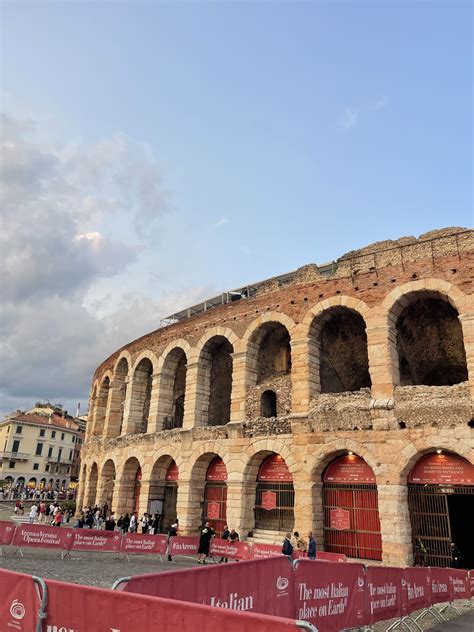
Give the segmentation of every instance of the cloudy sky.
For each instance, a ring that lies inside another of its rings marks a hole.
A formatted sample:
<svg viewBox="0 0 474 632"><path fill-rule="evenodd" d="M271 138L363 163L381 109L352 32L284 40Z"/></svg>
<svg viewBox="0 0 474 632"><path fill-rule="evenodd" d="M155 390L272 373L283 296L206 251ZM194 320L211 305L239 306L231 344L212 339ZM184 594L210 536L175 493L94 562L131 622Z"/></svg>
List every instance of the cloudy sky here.
<svg viewBox="0 0 474 632"><path fill-rule="evenodd" d="M31 406L38 398L61 402L71 412L79 401L85 410L91 377L97 364L122 344L158 327L162 317L221 291L295 269L308 262L323 263L374 241L419 233L447 225L472 226L472 4L468 2L240 2L21 2L2 2L2 104L1 205L0 413Z"/></svg>

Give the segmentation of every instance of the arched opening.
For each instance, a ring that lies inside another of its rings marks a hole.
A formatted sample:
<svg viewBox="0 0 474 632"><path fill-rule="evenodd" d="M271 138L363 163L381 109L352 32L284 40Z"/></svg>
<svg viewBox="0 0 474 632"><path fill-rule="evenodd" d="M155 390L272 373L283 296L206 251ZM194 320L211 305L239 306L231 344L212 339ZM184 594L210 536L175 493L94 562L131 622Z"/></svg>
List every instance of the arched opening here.
<svg viewBox="0 0 474 632"><path fill-rule="evenodd" d="M29 479L28 486L31 490L32 489L36 488L37 483L37 479L34 477L32 477Z"/></svg>
<svg viewBox="0 0 474 632"><path fill-rule="evenodd" d="M126 358L122 358L118 364L114 376L114 390L113 417L111 412L111 417L109 421L109 437L116 437L121 435L123 431L124 412L127 387L127 378L129 370L128 362Z"/></svg>
<svg viewBox="0 0 474 632"><path fill-rule="evenodd" d="M130 457L125 463L120 481L118 498L116 510L117 514L130 513L135 511L139 511L141 491L142 471L139 461L136 457Z"/></svg>
<svg viewBox="0 0 474 632"><path fill-rule="evenodd" d="M315 318L311 327L310 336L316 347L316 353L319 357L319 380L321 393L335 393L357 391L363 388L371 388L371 383L368 365L368 353L366 329L365 322L360 314L348 308L337 306L327 310Z"/></svg>
<svg viewBox="0 0 474 632"><path fill-rule="evenodd" d="M16 485L20 488L23 488L25 485L25 479L23 476L19 476L16 481Z"/></svg>
<svg viewBox="0 0 474 632"><path fill-rule="evenodd" d="M277 397L275 392L271 390L267 390L262 393L260 403L260 416L267 418L276 417L277 415Z"/></svg>
<svg viewBox="0 0 474 632"><path fill-rule="evenodd" d="M412 531L412 539L415 564L428 566L474 568L474 542L472 536L474 529L473 502L474 498L474 466L467 460L457 455L439 450L422 456L415 464L408 477L408 499ZM454 561L452 542L456 545L459 551L458 559Z"/></svg>
<svg viewBox="0 0 474 632"><path fill-rule="evenodd" d="M273 453L264 459L260 466L257 477L255 508L255 528L280 532L293 530L294 522L294 493L293 478L284 459L278 454Z"/></svg>
<svg viewBox="0 0 474 632"><path fill-rule="evenodd" d="M138 434L148 432L148 427L152 387L153 366L149 358L143 358L135 369L132 387L132 404L130 408L129 419L129 434Z"/></svg>
<svg viewBox="0 0 474 632"><path fill-rule="evenodd" d="M439 297L419 297L415 294L408 305L401 310L396 323L397 347L399 364L400 386L417 385L438 386L451 385L467 381L468 377L465 351L462 330L457 311L451 304Z"/></svg>
<svg viewBox="0 0 474 632"><path fill-rule="evenodd" d="M159 532L166 533L171 525L177 520L177 496L178 490L179 470L173 458L169 456L163 456L158 459L151 472L148 505L148 513L153 515L157 514L159 518Z"/></svg>
<svg viewBox="0 0 474 632"><path fill-rule="evenodd" d="M95 506L96 502L97 491L98 475L98 468L95 462L92 465L89 473L87 489L86 505L89 507ZM59 478L56 482L57 485L59 485ZM53 482L52 478L50 482L53 486Z"/></svg>
<svg viewBox="0 0 474 632"><path fill-rule="evenodd" d="M249 341L247 352L247 381L249 389L246 412L248 418L262 417L261 402L262 394L266 391L272 391L279 394L275 404L275 416L284 415L291 412L291 353L290 336L287 328L279 322L270 321L262 324L254 331Z"/></svg>
<svg viewBox="0 0 474 632"><path fill-rule="evenodd" d="M116 470L114 462L110 459L105 462L101 472L100 491L100 497L98 503L101 508L106 507L108 512L110 512L112 507L113 497L115 484Z"/></svg>
<svg viewBox="0 0 474 632"><path fill-rule="evenodd" d="M203 515L203 523L209 521L215 530L218 537L221 536L227 519L227 470L225 465L220 457L216 457L209 465L206 474L205 481Z"/></svg>
<svg viewBox="0 0 474 632"><path fill-rule="evenodd" d="M44 490L46 486L46 479L44 478L43 477L40 481L39 488L40 490Z"/></svg>
<svg viewBox="0 0 474 632"><path fill-rule="evenodd" d="M360 457L354 454L347 454L336 459L329 464L323 474L324 543L326 551L344 554L348 557L377 560L382 560L382 546L377 487L374 473L367 463Z"/></svg>
<svg viewBox="0 0 474 632"><path fill-rule="evenodd" d="M95 413L94 430L93 435L101 435L104 433L105 421L110 385L110 381L109 377L105 377L102 381L100 386L97 400L96 405Z"/></svg>
<svg viewBox="0 0 474 632"><path fill-rule="evenodd" d="M230 420L230 413L232 386L232 375L233 365L232 354L234 350L230 342L222 336L213 336L205 345L200 354L199 363L198 385L202 394L201 418L201 425L207 425L211 426L227 424Z"/></svg>
<svg viewBox="0 0 474 632"><path fill-rule="evenodd" d="M183 425L185 400L187 365L187 358L185 352L180 348L176 346L167 356L164 362L162 370L159 407L160 413L163 419L163 429L168 429L181 428Z"/></svg>

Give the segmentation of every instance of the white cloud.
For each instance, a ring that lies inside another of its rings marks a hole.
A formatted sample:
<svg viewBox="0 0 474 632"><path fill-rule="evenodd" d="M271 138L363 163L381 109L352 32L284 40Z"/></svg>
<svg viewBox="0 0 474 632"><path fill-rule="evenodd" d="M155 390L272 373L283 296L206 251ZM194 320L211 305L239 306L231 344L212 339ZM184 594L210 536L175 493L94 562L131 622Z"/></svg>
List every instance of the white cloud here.
<svg viewBox="0 0 474 632"><path fill-rule="evenodd" d="M356 126L359 120L359 110L355 108L349 107L345 107L338 120L338 124L340 128L345 130L349 130Z"/></svg>
<svg viewBox="0 0 474 632"><path fill-rule="evenodd" d="M370 109L370 110L375 111L379 111L386 108L389 104L389 100L387 96L381 96L375 101L371 104Z"/></svg>
<svg viewBox="0 0 474 632"><path fill-rule="evenodd" d="M229 222L228 218L224 217L221 218L215 222L214 226L217 227L219 227L228 223Z"/></svg>

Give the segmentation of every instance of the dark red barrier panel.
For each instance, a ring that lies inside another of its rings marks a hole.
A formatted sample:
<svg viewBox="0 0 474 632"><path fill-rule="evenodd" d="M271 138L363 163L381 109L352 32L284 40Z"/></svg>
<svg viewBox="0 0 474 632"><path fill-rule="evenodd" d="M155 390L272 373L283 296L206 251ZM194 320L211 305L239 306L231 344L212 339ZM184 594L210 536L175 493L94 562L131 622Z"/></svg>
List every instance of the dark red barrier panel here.
<svg viewBox="0 0 474 632"><path fill-rule="evenodd" d="M170 539L169 552L170 555L180 555L197 556L198 552L199 541L199 537L187 537L175 536Z"/></svg>
<svg viewBox="0 0 474 632"><path fill-rule="evenodd" d="M253 543L251 547L251 559L263 559L282 555L282 546L266 544Z"/></svg>
<svg viewBox="0 0 474 632"><path fill-rule="evenodd" d="M217 632L295 632L299 632L293 620L245 612L236 612L231 609L213 608L204 605L109 590L53 581L46 581L49 595L46 628L49 631L57 630L97 632L129 632L133 630L158 630L162 632ZM35 628L25 628L25 632L30 632Z"/></svg>
<svg viewBox="0 0 474 632"><path fill-rule="evenodd" d="M465 570L453 569L447 569L449 576L449 581L451 585L453 599L470 599L471 595L471 589L470 585L469 572Z"/></svg>
<svg viewBox="0 0 474 632"><path fill-rule="evenodd" d="M431 604L450 601L453 597L452 583L450 581L450 569L433 567L429 569L430 573L431 589Z"/></svg>
<svg viewBox="0 0 474 632"><path fill-rule="evenodd" d="M28 547L53 548L64 551L70 549L73 539L73 530L49 526L32 525L28 524L17 525L12 541L12 545L19 547Z"/></svg>
<svg viewBox="0 0 474 632"><path fill-rule="evenodd" d="M296 618L315 624L320 632L337 632L343 629L357 627L368 623L365 605L365 573L364 566L360 564L335 564L331 562L321 562L303 559L297 563L295 573L295 584Z"/></svg>
<svg viewBox="0 0 474 632"><path fill-rule="evenodd" d="M474 572L472 569L470 572L469 570L470 583L471 597L474 597Z"/></svg>
<svg viewBox="0 0 474 632"><path fill-rule="evenodd" d="M402 590L402 579L404 579L404 569L387 567L368 567L366 574L367 594L367 605L369 617L368 623L373 624L379 621L402 616L403 610L403 604L402 599L405 593Z"/></svg>
<svg viewBox="0 0 474 632"><path fill-rule="evenodd" d="M215 539L211 542L210 555L216 557L220 557L243 560L248 560L252 558L251 548L248 543L242 542L231 542L227 540Z"/></svg>
<svg viewBox="0 0 474 632"><path fill-rule="evenodd" d="M0 546L4 545L8 545L12 542L15 526L13 523L6 521L0 521Z"/></svg>
<svg viewBox="0 0 474 632"><path fill-rule="evenodd" d="M405 568L402 580L402 585L404 608L403 614L409 614L415 610L427 608L431 605L431 586L430 573L428 568L418 568Z"/></svg>
<svg viewBox="0 0 474 632"><path fill-rule="evenodd" d="M95 551L116 552L120 552L122 534L118 532L84 529L76 529L74 532L74 536L71 548L71 550Z"/></svg>
<svg viewBox="0 0 474 632"><path fill-rule="evenodd" d="M39 606L39 600L36 594L36 590L31 576L0 569L0 630L4 631L19 632L31 632L36 629L36 624Z"/></svg>
<svg viewBox="0 0 474 632"><path fill-rule="evenodd" d="M168 540L167 536L163 535L151 535L128 533L123 536L121 546L121 552L127 554L133 554L148 553L161 555L166 553Z"/></svg>
<svg viewBox="0 0 474 632"><path fill-rule="evenodd" d="M342 562L347 562L347 557L343 554L327 552L322 551L316 553L316 559L321 561Z"/></svg>
<svg viewBox="0 0 474 632"><path fill-rule="evenodd" d="M294 580L292 566L284 556L272 559L247 561L230 565L213 565L206 567L181 570L133 577L125 587L124 591L189 601L232 610L251 611L278 616L294 617Z"/></svg>

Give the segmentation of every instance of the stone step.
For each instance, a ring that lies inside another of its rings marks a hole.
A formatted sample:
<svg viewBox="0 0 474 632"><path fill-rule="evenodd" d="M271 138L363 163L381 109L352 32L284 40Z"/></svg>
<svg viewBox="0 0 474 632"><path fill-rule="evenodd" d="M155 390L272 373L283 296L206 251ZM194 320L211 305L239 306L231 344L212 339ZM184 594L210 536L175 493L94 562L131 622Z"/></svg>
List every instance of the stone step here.
<svg viewBox="0 0 474 632"><path fill-rule="evenodd" d="M253 530L253 537L247 539L250 542L256 542L264 544L268 544L281 545L287 532L282 532L267 530Z"/></svg>

